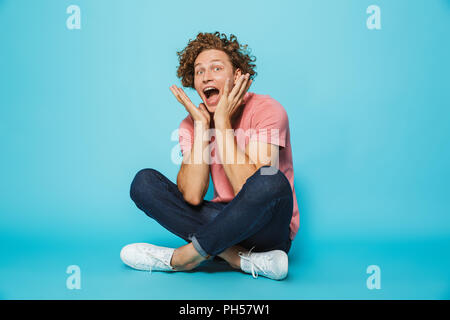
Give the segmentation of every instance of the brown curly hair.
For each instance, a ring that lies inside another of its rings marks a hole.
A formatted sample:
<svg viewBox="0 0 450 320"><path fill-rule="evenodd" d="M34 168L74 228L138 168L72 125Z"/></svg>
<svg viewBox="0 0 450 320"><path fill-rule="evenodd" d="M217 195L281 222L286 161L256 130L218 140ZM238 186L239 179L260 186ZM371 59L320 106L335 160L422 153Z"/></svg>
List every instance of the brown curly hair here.
<svg viewBox="0 0 450 320"><path fill-rule="evenodd" d="M182 50L177 52L179 63L177 71L177 75L181 80L182 86L187 87L194 88L194 62L198 55L203 51L209 49L215 49L223 51L228 55L233 67L233 72L238 68L242 70L243 74L249 73L251 80L255 78L257 74L254 70L257 66L251 62L255 62L256 58L250 55L250 50L248 49L248 45L240 45L235 35L231 34L229 38L224 34L217 31L213 33L199 33L194 40L190 39L188 45Z"/></svg>

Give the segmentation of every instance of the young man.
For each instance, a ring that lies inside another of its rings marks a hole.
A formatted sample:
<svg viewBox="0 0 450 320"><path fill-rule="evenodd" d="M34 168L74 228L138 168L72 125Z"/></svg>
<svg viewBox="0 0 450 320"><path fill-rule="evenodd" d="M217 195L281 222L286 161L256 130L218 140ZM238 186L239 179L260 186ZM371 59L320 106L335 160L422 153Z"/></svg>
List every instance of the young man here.
<svg viewBox="0 0 450 320"><path fill-rule="evenodd" d="M180 124L179 138L183 159L176 185L156 169L143 169L137 173L131 185L130 195L137 207L170 231L186 240L188 244L176 249L141 243L126 245L121 252L123 263L140 270L180 271L193 269L205 260L218 256L225 260L233 267L252 274L255 278L259 275L278 280L285 279L288 271L288 253L299 226L299 212L295 193L288 117L283 107L269 96L247 92L255 75L253 60L232 34L229 40L225 34L199 33L196 39L190 41L185 49L179 52L180 65L177 71L183 86L195 88L203 102L197 108L182 90L174 85L169 88L189 114ZM203 199L209 187L209 173L214 185L214 198L210 201Z"/></svg>

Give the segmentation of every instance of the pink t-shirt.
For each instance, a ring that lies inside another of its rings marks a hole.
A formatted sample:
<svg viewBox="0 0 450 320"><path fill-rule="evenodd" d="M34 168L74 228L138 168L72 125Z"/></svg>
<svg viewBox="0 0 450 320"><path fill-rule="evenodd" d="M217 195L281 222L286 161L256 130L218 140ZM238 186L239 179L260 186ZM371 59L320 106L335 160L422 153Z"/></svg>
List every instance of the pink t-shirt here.
<svg viewBox="0 0 450 320"><path fill-rule="evenodd" d="M244 109L240 118L234 126L237 144L240 149L244 152L249 140L257 140L262 142L275 144L280 146L279 157L279 169L283 172L290 182L293 193L293 213L290 225L290 238L293 240L299 228L299 212L294 185L294 175L288 116L283 106L268 95L264 95L247 92L244 98ZM217 202L230 202L234 197L234 191L226 175L218 155L215 151L216 145L214 133L210 140L211 151L210 170L214 188L214 198L210 201ZM179 127L179 141L182 154L191 149L193 144L194 130L194 123L192 118L189 114L181 123Z"/></svg>

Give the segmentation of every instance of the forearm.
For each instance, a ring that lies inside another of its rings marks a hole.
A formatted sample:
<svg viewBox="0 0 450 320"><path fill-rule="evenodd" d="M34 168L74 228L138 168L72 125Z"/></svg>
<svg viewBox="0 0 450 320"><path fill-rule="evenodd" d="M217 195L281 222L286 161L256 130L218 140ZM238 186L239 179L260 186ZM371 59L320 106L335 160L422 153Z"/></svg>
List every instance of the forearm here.
<svg viewBox="0 0 450 320"><path fill-rule="evenodd" d="M226 175L233 188L234 195L237 195L248 178L254 174L257 170L256 164L252 163L246 153L241 150L238 146L230 122L223 122L225 123L216 124L216 128L217 153L218 151ZM219 129L221 133L217 133Z"/></svg>
<svg viewBox="0 0 450 320"><path fill-rule="evenodd" d="M182 165L177 177L177 185L185 200L190 203L196 205L201 204L209 186L209 165L203 158L203 150L209 149L208 141L204 141L203 136L207 128L199 124L194 126L194 142L191 150L186 152L184 156Z"/></svg>

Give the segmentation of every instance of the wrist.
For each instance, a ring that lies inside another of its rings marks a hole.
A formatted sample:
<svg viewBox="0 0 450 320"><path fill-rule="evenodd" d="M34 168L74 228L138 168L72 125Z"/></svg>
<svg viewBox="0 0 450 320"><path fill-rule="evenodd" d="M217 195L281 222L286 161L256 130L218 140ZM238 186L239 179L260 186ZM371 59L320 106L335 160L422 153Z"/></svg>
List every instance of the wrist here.
<svg viewBox="0 0 450 320"><path fill-rule="evenodd" d="M215 118L214 121L215 127L218 128L231 128L231 124L229 120L230 119L220 118Z"/></svg>
<svg viewBox="0 0 450 320"><path fill-rule="evenodd" d="M210 123L209 121L205 121L197 120L195 121L194 122L194 128L198 130L198 129L205 130L209 129L210 127Z"/></svg>

